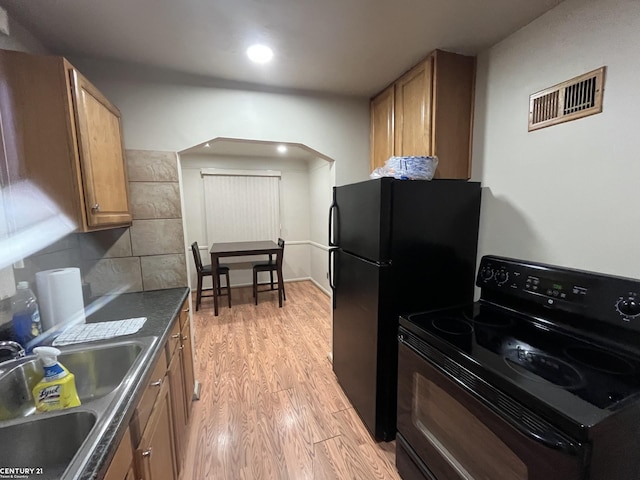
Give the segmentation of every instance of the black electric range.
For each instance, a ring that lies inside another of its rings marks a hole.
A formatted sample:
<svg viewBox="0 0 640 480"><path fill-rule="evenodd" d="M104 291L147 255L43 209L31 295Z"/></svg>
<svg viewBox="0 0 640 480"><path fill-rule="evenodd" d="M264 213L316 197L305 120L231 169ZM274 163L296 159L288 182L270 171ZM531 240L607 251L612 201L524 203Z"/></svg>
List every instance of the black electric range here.
<svg viewBox="0 0 640 480"><path fill-rule="evenodd" d="M481 300L470 305L413 314L400 319L399 342L420 356L462 391L469 393L498 417L552 449L568 448L576 457L577 478L640 478L640 462L635 458L640 444L640 280L635 280L487 255L481 262L476 283L481 289ZM399 397L399 445L415 453L422 448L406 441L406 437L419 438L417 434L408 431L403 437L402 402ZM538 470L534 462L527 465L529 472ZM448 467L443 459L441 473ZM605 449L613 449L616 453L608 454ZM450 464L460 464L455 458ZM438 471L437 461L432 470ZM510 442L518 442L515 435ZM541 478L550 478L546 472ZM534 475L521 478L539 478Z"/></svg>

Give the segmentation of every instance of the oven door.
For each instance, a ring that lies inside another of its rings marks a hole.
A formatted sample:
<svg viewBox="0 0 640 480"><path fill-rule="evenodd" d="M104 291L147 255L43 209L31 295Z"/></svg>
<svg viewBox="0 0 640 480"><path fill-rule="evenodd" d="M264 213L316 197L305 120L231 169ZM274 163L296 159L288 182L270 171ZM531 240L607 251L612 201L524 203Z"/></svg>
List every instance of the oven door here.
<svg viewBox="0 0 640 480"><path fill-rule="evenodd" d="M502 398L498 405L492 404L478 391L487 394L492 387L402 327L399 334L398 417L397 464L399 472L405 480L422 478L442 480L557 480L575 480L584 478L587 448L562 434L546 421L506 396L495 391Z"/></svg>

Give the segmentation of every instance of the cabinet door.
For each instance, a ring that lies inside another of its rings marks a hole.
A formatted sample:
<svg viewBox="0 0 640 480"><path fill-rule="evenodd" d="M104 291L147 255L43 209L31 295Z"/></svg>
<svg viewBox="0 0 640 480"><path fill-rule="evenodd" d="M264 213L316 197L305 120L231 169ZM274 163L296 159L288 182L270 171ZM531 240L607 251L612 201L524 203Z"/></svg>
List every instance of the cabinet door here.
<svg viewBox="0 0 640 480"><path fill-rule="evenodd" d="M182 468L182 462L184 447L186 443L185 439L186 425L186 416L183 375L182 366L182 349L178 349L172 358L169 366L168 373L170 388L170 393L175 443L176 465L179 476Z"/></svg>
<svg viewBox="0 0 640 480"><path fill-rule="evenodd" d="M184 391L186 406L186 411L187 419L190 417L195 383L193 365L193 352L189 324L187 323L182 331L182 352L183 363Z"/></svg>
<svg viewBox="0 0 640 480"><path fill-rule="evenodd" d="M105 475L104 480L126 480L133 468L133 451L130 430L127 429L123 438L120 443L112 460Z"/></svg>
<svg viewBox="0 0 640 480"><path fill-rule="evenodd" d="M431 155L432 149L432 81L433 62L431 56L400 78L395 85L395 155L400 156L423 155Z"/></svg>
<svg viewBox="0 0 640 480"><path fill-rule="evenodd" d="M165 381L162 385L151 415L136 453L136 458L139 466L138 470L144 480L168 480L177 478L172 418L171 403L169 395L169 382Z"/></svg>
<svg viewBox="0 0 640 480"><path fill-rule="evenodd" d="M163 386L166 382L166 375L167 365L165 355L161 355L158 359L155 365L150 379L140 401L137 406L132 420L130 424L132 433L133 445L137 447L141 443L141 438L145 430L148 423L159 394Z"/></svg>
<svg viewBox="0 0 640 480"><path fill-rule="evenodd" d="M438 156L439 162L436 173L436 178L469 179L471 172L471 144L473 117L475 74L475 58L441 51L434 52L435 62L434 66L433 93L434 102L433 119L434 124L433 149L434 154Z"/></svg>
<svg viewBox="0 0 640 480"><path fill-rule="evenodd" d="M371 100L370 107L371 124L370 141L371 156L370 165L372 171L376 168L383 166L387 159L394 155L394 108L395 98L394 87L393 85Z"/></svg>
<svg viewBox="0 0 640 480"><path fill-rule="evenodd" d="M131 222L131 216L129 208L127 177L124 159L120 113L93 85L74 69L69 69L69 76L72 86L74 102L73 101L77 131L84 197L84 204L87 222L90 227L99 227L115 224L127 224Z"/></svg>
<svg viewBox="0 0 640 480"><path fill-rule="evenodd" d="M133 466L131 466L131 467L127 473L125 480L136 480L135 471Z"/></svg>

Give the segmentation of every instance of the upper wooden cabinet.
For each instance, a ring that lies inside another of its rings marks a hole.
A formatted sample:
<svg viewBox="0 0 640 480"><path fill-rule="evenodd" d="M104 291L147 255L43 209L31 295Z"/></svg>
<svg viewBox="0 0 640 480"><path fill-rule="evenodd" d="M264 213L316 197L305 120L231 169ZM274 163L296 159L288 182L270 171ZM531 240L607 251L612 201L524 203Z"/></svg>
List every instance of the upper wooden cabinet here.
<svg viewBox="0 0 640 480"><path fill-rule="evenodd" d="M9 168L9 179L12 183L24 179L35 185L52 200L56 210L70 218L75 224L78 231L89 231L131 224L131 216L129 206L127 177L124 159L120 113L102 94L63 57L33 55L15 51L0 51L0 112L2 116Z"/></svg>
<svg viewBox="0 0 640 480"><path fill-rule="evenodd" d="M475 58L437 50L406 73L385 90L371 100L371 170L380 167L392 155L436 155L440 159L435 178L469 178L471 169L471 143L475 74ZM391 125L390 129L384 129L383 125Z"/></svg>
<svg viewBox="0 0 640 480"><path fill-rule="evenodd" d="M371 127L370 132L371 148L371 158L372 170L377 167L383 165L386 160L394 154L394 106L395 98L394 87L393 85L371 100L370 106Z"/></svg>
<svg viewBox="0 0 640 480"><path fill-rule="evenodd" d="M432 59L428 58L408 72L395 82L395 148L394 152L396 156L427 155L432 149L432 63Z"/></svg>

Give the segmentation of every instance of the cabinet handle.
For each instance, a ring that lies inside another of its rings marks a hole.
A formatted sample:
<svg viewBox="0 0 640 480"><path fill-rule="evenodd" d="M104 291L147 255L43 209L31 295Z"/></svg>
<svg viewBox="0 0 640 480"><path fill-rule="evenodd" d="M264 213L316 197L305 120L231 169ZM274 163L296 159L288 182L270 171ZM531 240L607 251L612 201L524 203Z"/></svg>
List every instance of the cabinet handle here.
<svg viewBox="0 0 640 480"><path fill-rule="evenodd" d="M182 337L182 340L186 341L188 338L186 335Z"/></svg>
<svg viewBox="0 0 640 480"><path fill-rule="evenodd" d="M150 383L150 386L155 386L153 387L160 386L162 383L162 379L160 379L156 381Z"/></svg>
<svg viewBox="0 0 640 480"><path fill-rule="evenodd" d="M96 203L92 208L95 212L99 212L100 211L100 207L99 203Z"/></svg>
<svg viewBox="0 0 640 480"><path fill-rule="evenodd" d="M144 457L148 457L151 456L152 450L152 448L149 448L149 449L142 452L142 456Z"/></svg>
<svg viewBox="0 0 640 480"><path fill-rule="evenodd" d="M188 313L190 310L190 308L188 307L184 310L183 311L183 312Z"/></svg>
<svg viewBox="0 0 640 480"><path fill-rule="evenodd" d="M179 338L180 336L180 334L175 334L170 337L172 338Z"/></svg>
<svg viewBox="0 0 640 480"><path fill-rule="evenodd" d="M182 346L181 344L178 348L179 350L183 350L184 348L183 344Z"/></svg>

